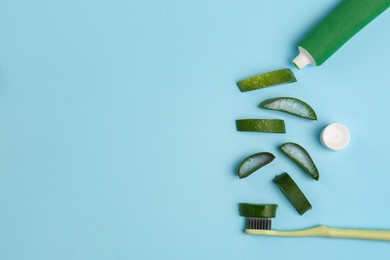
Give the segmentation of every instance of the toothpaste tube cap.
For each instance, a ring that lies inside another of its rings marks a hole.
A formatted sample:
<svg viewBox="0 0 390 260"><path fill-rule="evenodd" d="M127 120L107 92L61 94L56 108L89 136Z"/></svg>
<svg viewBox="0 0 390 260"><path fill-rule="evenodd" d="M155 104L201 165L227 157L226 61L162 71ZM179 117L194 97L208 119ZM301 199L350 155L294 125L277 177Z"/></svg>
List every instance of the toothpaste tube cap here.
<svg viewBox="0 0 390 260"><path fill-rule="evenodd" d="M299 49L299 53L297 57L293 60L293 64L300 70L307 66L307 65L311 64L315 66L316 64L315 60L313 58L309 52L303 48L299 46L298 49Z"/></svg>

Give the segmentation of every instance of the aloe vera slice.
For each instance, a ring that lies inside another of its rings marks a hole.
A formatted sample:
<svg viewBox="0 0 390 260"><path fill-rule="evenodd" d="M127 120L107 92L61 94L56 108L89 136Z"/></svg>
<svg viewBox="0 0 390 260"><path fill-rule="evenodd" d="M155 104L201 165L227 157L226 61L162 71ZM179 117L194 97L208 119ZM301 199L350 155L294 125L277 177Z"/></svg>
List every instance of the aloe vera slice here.
<svg viewBox="0 0 390 260"><path fill-rule="evenodd" d="M268 152L260 152L262 153L257 153L250 156L243 160L239 167L238 172L239 177L241 178L245 178L262 167L268 164L274 160L275 156L272 154Z"/></svg>
<svg viewBox="0 0 390 260"><path fill-rule="evenodd" d="M251 91L254 90L272 86L296 82L297 81L293 73L290 69L280 69L282 70L278 70L266 73L259 75L237 82L237 86L238 86L241 92Z"/></svg>
<svg viewBox="0 0 390 260"><path fill-rule="evenodd" d="M289 97L277 97L279 98L274 98L268 99L264 101L259 104L259 107L267 109L281 111L286 112L293 115L312 120L317 120L317 116L314 110L306 103L301 100L295 98Z"/></svg>
<svg viewBox="0 0 390 260"><path fill-rule="evenodd" d="M312 208L311 204L295 182L294 181L288 174L289 173L283 173L283 174L275 176L274 181L273 179L274 182L290 201L297 210L301 216L302 215L305 214L304 213Z"/></svg>
<svg viewBox="0 0 390 260"><path fill-rule="evenodd" d="M280 133L286 133L284 121L283 120L275 119L239 119L241 120L236 120L236 125L237 131L246 131L259 132Z"/></svg>
<svg viewBox="0 0 390 260"><path fill-rule="evenodd" d="M307 151L301 146L295 143L286 143L284 144L280 147L283 152L290 158L295 162L310 176L314 179L318 181L319 177L319 172L316 166Z"/></svg>
<svg viewBox="0 0 390 260"><path fill-rule="evenodd" d="M239 207L240 216L249 217L270 218L274 218L276 215L276 213L278 205L276 204L257 204L241 203L240 202Z"/></svg>

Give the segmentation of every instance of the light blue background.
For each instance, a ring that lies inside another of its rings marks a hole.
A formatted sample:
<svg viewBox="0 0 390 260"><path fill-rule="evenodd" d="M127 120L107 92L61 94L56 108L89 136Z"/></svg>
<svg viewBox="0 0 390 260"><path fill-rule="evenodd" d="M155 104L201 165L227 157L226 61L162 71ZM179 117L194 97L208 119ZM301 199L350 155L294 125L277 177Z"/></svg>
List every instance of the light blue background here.
<svg viewBox="0 0 390 260"><path fill-rule="evenodd" d="M323 66L296 71L289 63L296 54L296 42L339 1L281 0L269 1L173 0L169 1L111 0L0 0L0 258L5 260L28 259L275 259L385 259L390 253L390 246L387 242L317 238L282 238L251 236L243 234L244 219L238 215L238 202L279 203L278 217L273 221L274 229L300 229L320 224L341 227L390 229L390 189L389 155L390 37L390 11L386 12L349 42ZM292 96L308 101L318 113L319 122L310 122L277 112L257 109L257 104L264 99L277 96ZM284 67L293 68L298 83L241 94L234 83L244 78ZM312 202L313 209L303 216L299 215L272 182L274 175L288 171ZM321 172L320 182L314 182L277 149L285 141L298 142L308 149ZM319 134L324 125L340 121L348 126L352 135L350 146L342 152L329 152L319 144ZM280 118L286 120L287 134L279 135L235 132L235 119L250 118ZM246 156L259 151L271 151L277 156L273 163L247 179L239 180L235 172L237 165Z"/></svg>

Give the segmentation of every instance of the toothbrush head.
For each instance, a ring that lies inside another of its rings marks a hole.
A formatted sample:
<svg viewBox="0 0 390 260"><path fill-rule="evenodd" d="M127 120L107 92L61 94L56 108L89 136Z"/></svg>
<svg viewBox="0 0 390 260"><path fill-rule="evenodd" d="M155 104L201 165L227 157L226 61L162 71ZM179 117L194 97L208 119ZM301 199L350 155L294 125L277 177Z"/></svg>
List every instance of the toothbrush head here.
<svg viewBox="0 0 390 260"><path fill-rule="evenodd" d="M246 217L246 229L269 230L271 229L271 225L272 219L276 216L276 212L278 205L274 204L258 204L240 203L239 206L240 215Z"/></svg>
<svg viewBox="0 0 390 260"><path fill-rule="evenodd" d="M246 220L246 229L250 229L265 230L271 230L272 219L270 218L263 218L251 217L247 217Z"/></svg>

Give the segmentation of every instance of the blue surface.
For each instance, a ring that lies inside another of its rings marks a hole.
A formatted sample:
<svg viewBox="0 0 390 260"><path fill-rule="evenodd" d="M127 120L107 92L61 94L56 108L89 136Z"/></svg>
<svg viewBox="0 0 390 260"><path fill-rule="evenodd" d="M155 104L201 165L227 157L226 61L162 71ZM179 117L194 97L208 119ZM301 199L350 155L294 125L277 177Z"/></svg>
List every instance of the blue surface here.
<svg viewBox="0 0 390 260"><path fill-rule="evenodd" d="M297 54L295 42L339 1L319 1L217 1L196 0L181 1L1 0L0 8L0 258L5 260L28 259L258 259L384 259L390 254L390 246L387 242L317 238L279 238L244 235L243 218L238 215L238 202L279 203L278 217L273 221L275 229L299 229L321 224L339 227L390 229L390 208L388 204L390 181L388 165L389 126L388 113L390 89L390 35L388 31L390 12L386 12L361 32L321 67L295 71L298 83L241 94L234 82L260 73L291 66L290 61ZM262 100L276 96L293 96L309 102L318 114L319 122L311 122L273 111L259 110L256 105ZM299 215L272 182L274 175L288 171L311 201L314 208L303 216ZM277 149L285 141L298 142L308 149L321 172L320 182L314 182L304 174ZM352 135L350 146L341 152L329 152L319 144L319 131L333 121L348 125ZM236 132L234 120L247 117L285 119L288 133L279 135ZM272 151L277 157L273 163L247 179L239 180L235 172L238 163L248 155L262 151Z"/></svg>

